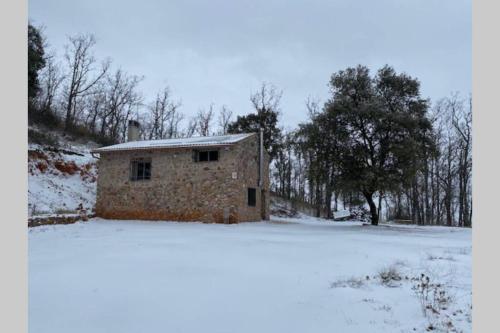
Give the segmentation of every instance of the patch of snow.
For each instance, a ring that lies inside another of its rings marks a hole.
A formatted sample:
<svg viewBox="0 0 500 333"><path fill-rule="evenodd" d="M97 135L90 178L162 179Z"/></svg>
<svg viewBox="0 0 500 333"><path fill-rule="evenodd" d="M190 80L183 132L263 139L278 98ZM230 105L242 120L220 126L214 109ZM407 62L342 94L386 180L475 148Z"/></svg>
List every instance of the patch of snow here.
<svg viewBox="0 0 500 333"><path fill-rule="evenodd" d="M172 222L120 221L97 219L70 225L44 226L29 229L29 328L31 332L124 332L301 332L384 332L425 332L431 320L437 327L450 319L457 332L470 332L471 276L471 229L390 225L366 226L359 222L333 222L305 216L295 218L273 218L268 222L242 223L232 225ZM423 273L443 284L453 296L453 301L440 317L434 318L424 317L419 299L413 289L415 281L409 280ZM378 274L388 267L394 267L404 280L382 284Z"/></svg>
<svg viewBox="0 0 500 333"><path fill-rule="evenodd" d="M351 212L348 210L340 210L333 212L333 215L334 219L346 218L351 216Z"/></svg>
<svg viewBox="0 0 500 333"><path fill-rule="evenodd" d="M35 215L55 213L65 213L74 212L80 204L86 209L91 211L95 204L97 171L96 160L90 153L90 147L82 144L67 143L58 149L60 151L55 151L48 147L44 147L37 144L30 144L28 148L30 151L40 155L40 156L29 157L28 164L28 211L30 216ZM55 166L56 163L73 163L78 169L74 174L64 173Z"/></svg>

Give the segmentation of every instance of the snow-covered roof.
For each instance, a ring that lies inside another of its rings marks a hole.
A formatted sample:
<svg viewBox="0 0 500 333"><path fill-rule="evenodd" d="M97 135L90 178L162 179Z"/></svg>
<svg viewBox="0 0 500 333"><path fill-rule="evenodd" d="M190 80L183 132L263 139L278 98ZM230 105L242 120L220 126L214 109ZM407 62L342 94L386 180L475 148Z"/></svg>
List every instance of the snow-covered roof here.
<svg viewBox="0 0 500 333"><path fill-rule="evenodd" d="M94 149L92 152L96 153L112 151L148 149L182 148L189 147L201 147L224 146L231 145L251 136L255 133L244 133L242 134L236 134L217 136L209 136L199 137L153 140L133 141Z"/></svg>

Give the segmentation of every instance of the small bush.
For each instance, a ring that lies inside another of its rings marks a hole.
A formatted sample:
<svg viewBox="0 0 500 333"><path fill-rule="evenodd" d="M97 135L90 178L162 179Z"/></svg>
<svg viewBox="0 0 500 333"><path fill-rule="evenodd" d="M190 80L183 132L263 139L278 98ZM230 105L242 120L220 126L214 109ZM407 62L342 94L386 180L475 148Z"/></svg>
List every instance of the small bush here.
<svg viewBox="0 0 500 333"><path fill-rule="evenodd" d="M366 208L362 207L358 207L350 210L352 219L357 220L363 222L370 222L371 220L371 215L369 211Z"/></svg>
<svg viewBox="0 0 500 333"><path fill-rule="evenodd" d="M445 289L445 286L439 283L432 283L429 276L423 274L417 279L416 284L412 288L420 302L423 313L426 318L429 314L434 315L438 315L442 310L446 310L449 306L452 301L451 297Z"/></svg>
<svg viewBox="0 0 500 333"><path fill-rule="evenodd" d="M49 157L43 151L39 150L28 150L28 159L35 160L43 160L47 161Z"/></svg>
<svg viewBox="0 0 500 333"><path fill-rule="evenodd" d="M103 145L103 146L112 145L117 143L117 141L113 139L106 136L97 135L93 135L92 137L91 135L91 139L97 143Z"/></svg>
<svg viewBox="0 0 500 333"><path fill-rule="evenodd" d="M32 109L28 114L28 120L29 124L35 124L42 125L50 129L56 129L61 126L61 122L59 118L53 111L49 110L40 110Z"/></svg>
<svg viewBox="0 0 500 333"><path fill-rule="evenodd" d="M358 289L364 286L365 282L362 278L350 277L352 278L344 279L340 279L331 283L331 288L345 288L349 287L351 288Z"/></svg>
<svg viewBox="0 0 500 333"><path fill-rule="evenodd" d="M387 286L394 286L394 283L402 280L402 276L398 269L396 265L391 265L380 270L378 274L378 276L380 279L382 284L386 285Z"/></svg>
<svg viewBox="0 0 500 333"><path fill-rule="evenodd" d="M86 126L82 125L74 125L70 127L70 129L66 132L75 139L86 139L91 138L94 136L93 134Z"/></svg>
<svg viewBox="0 0 500 333"><path fill-rule="evenodd" d="M65 209L59 209L55 210L55 213L58 214L76 214L77 212L77 210Z"/></svg>
<svg viewBox="0 0 500 333"><path fill-rule="evenodd" d="M43 173L47 170L48 166L46 162L41 161L36 164L37 169L42 173Z"/></svg>
<svg viewBox="0 0 500 333"><path fill-rule="evenodd" d="M362 301L368 303L375 303L375 300L372 298L363 298Z"/></svg>
<svg viewBox="0 0 500 333"><path fill-rule="evenodd" d="M118 143L117 140L105 135L101 135L92 131L85 126L80 124L76 125L72 125L67 132L74 140L91 140L97 143L105 146L114 144Z"/></svg>
<svg viewBox="0 0 500 333"><path fill-rule="evenodd" d="M440 256L429 253L427 255L427 260L433 261L436 260L442 260L455 261L455 259L454 257L450 255L446 256Z"/></svg>
<svg viewBox="0 0 500 333"><path fill-rule="evenodd" d="M45 133L40 131L37 131L32 129L28 129L28 141L32 143L57 147L59 145L58 142L57 137L49 133Z"/></svg>
<svg viewBox="0 0 500 333"><path fill-rule="evenodd" d="M37 207L36 203L31 204L33 205L29 205L30 215L31 216L37 215L38 213Z"/></svg>
<svg viewBox="0 0 500 333"><path fill-rule="evenodd" d="M377 310L382 311L390 312L392 311L392 307L388 305L381 305L383 306L379 306L377 309Z"/></svg>
<svg viewBox="0 0 500 333"><path fill-rule="evenodd" d="M54 167L62 173L72 175L79 171L80 171L80 169L78 165L73 161L67 162L59 160L54 162Z"/></svg>

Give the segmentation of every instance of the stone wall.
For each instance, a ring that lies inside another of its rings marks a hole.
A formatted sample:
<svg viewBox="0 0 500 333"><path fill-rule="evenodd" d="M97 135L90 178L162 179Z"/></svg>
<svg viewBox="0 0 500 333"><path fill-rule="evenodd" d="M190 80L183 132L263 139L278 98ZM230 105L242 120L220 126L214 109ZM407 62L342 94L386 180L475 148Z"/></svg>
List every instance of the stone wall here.
<svg viewBox="0 0 500 333"><path fill-rule="evenodd" d="M211 162L193 162L193 148L162 149L102 152L98 164L96 215L105 218L217 222L222 223L233 223L243 221L256 221L269 217L269 195L265 195L267 203L263 206L261 202L261 190L258 186L259 146L258 135L253 135L233 145L223 147L219 147L219 160ZM130 181L130 161L134 158L151 158L151 180ZM247 202L247 187L256 187L257 198L256 207L248 207ZM269 188L269 158L265 152L264 188L267 193ZM236 172L236 178L232 177Z"/></svg>
<svg viewBox="0 0 500 333"><path fill-rule="evenodd" d="M79 214L67 214L65 215L60 215L38 216L33 216L28 218L28 227L35 227L45 225L67 224L71 224L80 221L86 221L90 218L94 217L94 214L85 215Z"/></svg>

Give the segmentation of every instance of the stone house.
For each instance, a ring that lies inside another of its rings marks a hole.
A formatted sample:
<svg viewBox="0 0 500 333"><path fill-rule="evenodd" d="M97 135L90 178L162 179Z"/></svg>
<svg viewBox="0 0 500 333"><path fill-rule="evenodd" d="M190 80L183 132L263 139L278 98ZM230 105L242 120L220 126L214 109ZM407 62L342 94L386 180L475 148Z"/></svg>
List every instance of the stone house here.
<svg viewBox="0 0 500 333"><path fill-rule="evenodd" d="M137 124L132 121L129 125L129 142L95 149L91 153L99 154L97 188L96 215L105 218L216 222L217 223L231 223L269 219L269 157L262 143L262 134L254 133L206 137L198 137L162 140L138 141Z"/></svg>

